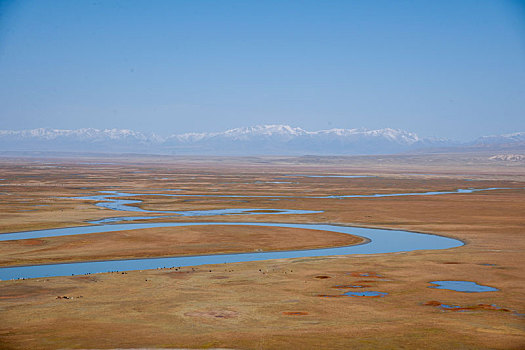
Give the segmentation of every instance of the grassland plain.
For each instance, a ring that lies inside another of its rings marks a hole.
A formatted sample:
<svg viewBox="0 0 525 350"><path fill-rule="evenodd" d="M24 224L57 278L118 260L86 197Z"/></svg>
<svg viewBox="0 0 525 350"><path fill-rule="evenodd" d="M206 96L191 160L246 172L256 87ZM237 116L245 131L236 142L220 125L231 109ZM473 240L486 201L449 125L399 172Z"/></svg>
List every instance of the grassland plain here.
<svg viewBox="0 0 525 350"><path fill-rule="evenodd" d="M484 155L413 156L328 158L305 157L241 158L107 158L56 159L0 158L0 232L9 232L86 225L86 221L137 214L95 207L94 202L68 198L96 194L102 189L141 194L139 207L149 210L197 210L238 208L323 210L317 214L242 215L242 221L267 222L324 223L407 230L458 238L467 244L455 249L371 255L286 259L244 263L46 278L0 282L0 348L12 349L103 348L221 348L254 349L421 348L508 349L525 347L524 313L525 309L525 236L525 166L521 163L492 162ZM262 227L246 233L242 227L187 228L138 230L0 243L0 260L3 266L35 263L224 252L309 248L360 243L355 237L317 231ZM478 188L497 187L514 188L467 194L373 198L304 198L334 195L439 191L473 187ZM497 292L465 293L429 288L430 280L467 280L498 288ZM174 221L240 221L238 215L155 219L151 222ZM386 297L342 297L349 290L387 292ZM365 178L306 177L297 174L330 174L373 175ZM228 194L236 197L192 197L197 194ZM439 305L459 305L463 310L446 310ZM158 193L191 195L178 197L154 196ZM286 197L242 197L247 196L290 196ZM159 216L152 213L139 213L143 216Z"/></svg>

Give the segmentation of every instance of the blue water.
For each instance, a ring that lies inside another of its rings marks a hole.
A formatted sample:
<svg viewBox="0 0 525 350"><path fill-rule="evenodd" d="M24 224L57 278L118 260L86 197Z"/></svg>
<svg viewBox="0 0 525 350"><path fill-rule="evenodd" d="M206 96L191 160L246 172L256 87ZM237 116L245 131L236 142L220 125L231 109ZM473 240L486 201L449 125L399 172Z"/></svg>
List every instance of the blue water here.
<svg viewBox="0 0 525 350"><path fill-rule="evenodd" d="M320 230L350 234L360 236L370 240L365 244L342 247L318 249L274 252L266 252L231 254L223 254L161 258L119 260L28 266L0 268L0 279L30 278L98 273L114 271L124 271L201 265L206 264L217 264L292 258L328 256L358 254L375 254L419 250L447 249L462 246L462 242L454 239L440 236L405 231L376 229L329 225L298 224L292 223L225 223L217 222L179 223L149 223L115 224L42 230L1 234L0 241L50 237L107 232L116 232L126 230L150 228L207 225L236 225L282 227Z"/></svg>
<svg viewBox="0 0 525 350"><path fill-rule="evenodd" d="M483 191L498 190L510 189L508 188L499 188L493 187L495 188L489 188L477 189L473 188L465 189L460 189L449 191L433 191L423 192L401 193L383 194L361 195L338 195L323 197L319 198L375 198L386 197L409 196L424 196L433 195L456 194L465 194Z"/></svg>
<svg viewBox="0 0 525 350"><path fill-rule="evenodd" d="M375 254L417 250L446 249L460 246L464 244L457 240L439 236L403 231L374 229L329 225L319 225L275 223L222 223L218 222L202 223L144 223L110 224L116 222L160 218L160 217L135 216L137 217L109 218L91 222L100 225L92 226L78 227L0 234L0 241L98 233L147 228L205 225L228 225L271 226L313 229L351 234L363 237L370 241L365 244L346 247L280 252L270 252L192 256L181 257L104 261L0 268L0 279L29 278L97 273L115 271L121 271L214 264L267 260L274 259L359 254ZM366 195L294 196L201 195L161 194L144 194L122 193L115 191L101 191L101 195L71 198L97 201L95 205L112 210L151 213L174 214L163 218L174 216L239 215L298 214L321 213L323 211L296 210L286 209L238 208L208 210L172 211L147 210L131 205L143 202L139 200L121 199L125 197L146 195L155 196L184 197L251 197L274 198L367 198L465 193L502 189L506 188L491 188L477 189L471 188L448 191L434 191L415 193L378 194ZM491 287L476 286L492 290L475 290L476 292L498 290ZM433 288L451 289L441 285ZM438 281L432 283L453 282L462 281ZM463 286L464 291L474 291Z"/></svg>
<svg viewBox="0 0 525 350"><path fill-rule="evenodd" d="M157 193L149 194L126 193L115 191L100 191L101 195L74 197L68 197L72 199L90 200L97 201L96 206L113 210L139 212L173 214L186 217L226 215L260 215L283 214L304 214L321 213L324 211L297 210L289 209L237 208L206 210L176 211L146 210L131 204L141 204L143 200L136 200L122 199L122 197L143 196L187 197L204 197L227 198L270 198L275 199L298 198L329 199L358 198L375 198L405 196L421 196L451 194L464 194L484 191L509 189L507 188L489 188L477 189L472 188L468 189L459 189L451 191L436 191L405 193L376 194L364 195L340 195L318 196L282 196L260 195L221 195L199 194L161 194ZM264 212L261 210L271 210L271 212Z"/></svg>
<svg viewBox="0 0 525 350"><path fill-rule="evenodd" d="M484 191L501 190L514 189L512 188L502 188L494 187L492 188L480 188L478 189L474 188L450 190L451 191L436 191L418 192L396 193L389 193L358 195L360 194L346 195L337 195L315 196L303 196L273 195L225 195L203 194L126 194L129 196L136 195L134 196L144 195L159 196L182 197L200 197L233 198L306 198L319 199L342 198L377 198L386 197L409 196L426 196L433 195L456 194L466 194ZM79 199L84 199L84 197L76 197ZM114 193L119 194L116 190ZM109 192L108 190L103 192Z"/></svg>
<svg viewBox="0 0 525 350"><path fill-rule="evenodd" d="M287 175L283 175L281 176L294 177L299 177L318 178L366 178L375 177L377 176L365 175L317 175L297 174L291 174Z"/></svg>
<svg viewBox="0 0 525 350"><path fill-rule="evenodd" d="M87 223L94 224L104 224L111 223L124 222L131 221L146 220L150 220L164 218L168 218L175 217L177 216L127 216L125 217L113 217L101 219L99 220L87 221Z"/></svg>
<svg viewBox="0 0 525 350"><path fill-rule="evenodd" d="M383 292L371 291L365 291L361 292L348 292L344 293L345 296L356 297L383 297L387 295L388 293Z"/></svg>
<svg viewBox="0 0 525 350"><path fill-rule="evenodd" d="M434 281L430 284L434 284L437 286L430 286L430 288L443 289L469 293L487 292L498 291L498 289L492 287L481 285L476 284L478 283L467 281Z"/></svg>
<svg viewBox="0 0 525 350"><path fill-rule="evenodd" d="M95 205L103 208L120 211L151 213L175 214L176 216L189 217L227 215L260 215L283 214L301 214L322 213L322 211L284 209L278 209L272 208L268 209L262 208L235 208L223 209L201 210L177 211L153 210L142 209L131 204L138 204L144 202L140 200L121 199L121 197L144 196L162 196L177 197L185 195L155 194L147 194L125 193L114 191L101 191L102 195L75 197L69 197L72 199L92 200L97 202ZM135 218L108 218L95 223L128 221ZM146 219L149 217L135 217L137 220L142 219Z"/></svg>

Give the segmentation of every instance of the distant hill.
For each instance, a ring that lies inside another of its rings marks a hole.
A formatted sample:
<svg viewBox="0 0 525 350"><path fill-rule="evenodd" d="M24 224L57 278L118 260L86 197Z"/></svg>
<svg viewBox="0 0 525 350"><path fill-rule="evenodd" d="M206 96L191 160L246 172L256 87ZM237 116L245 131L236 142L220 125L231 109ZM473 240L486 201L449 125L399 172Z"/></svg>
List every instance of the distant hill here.
<svg viewBox="0 0 525 350"><path fill-rule="evenodd" d="M474 141L473 144L469 145L471 147L480 149L503 150L520 150L525 151L525 132L510 133L512 134L497 135L487 136L481 137Z"/></svg>
<svg viewBox="0 0 525 350"><path fill-rule="evenodd" d="M315 131L308 131L301 128L284 125L260 125L232 129L222 132L177 134L164 138L154 134L148 134L126 129L108 129L102 130L89 128L72 130L47 129L37 129L17 131L9 130L0 130L0 151L85 152L129 153L142 153L188 155L354 155L389 154L416 151L434 151L445 150L449 151L525 149L525 132L504 135L486 136L468 143L460 143L445 139L420 138L414 133L402 130L388 128L375 130L357 129L334 129Z"/></svg>
<svg viewBox="0 0 525 350"><path fill-rule="evenodd" d="M502 152L525 153L525 132L516 132L516 133L497 135L484 136L470 142L462 143L458 143L454 145L447 145L445 144L441 146L420 149L421 152L433 153L456 152Z"/></svg>

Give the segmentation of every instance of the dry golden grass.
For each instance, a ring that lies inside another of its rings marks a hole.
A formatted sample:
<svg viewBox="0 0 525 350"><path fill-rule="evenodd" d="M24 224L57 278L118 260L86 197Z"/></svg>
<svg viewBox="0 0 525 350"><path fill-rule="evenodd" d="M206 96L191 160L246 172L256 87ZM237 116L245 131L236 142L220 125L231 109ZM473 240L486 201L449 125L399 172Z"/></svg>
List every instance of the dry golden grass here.
<svg viewBox="0 0 525 350"><path fill-rule="evenodd" d="M365 242L364 238L340 233L315 230L278 227L270 229L258 226L239 226L203 225L201 226L153 228L124 231L67 236L0 242L0 266L60 263L65 262L126 259L171 256L217 254L262 251L274 251L308 249L353 245Z"/></svg>
<svg viewBox="0 0 525 350"><path fill-rule="evenodd" d="M516 349L525 347L524 319L525 305L525 237L525 173L523 167L482 164L478 167L468 162L438 160L427 166L420 159L405 161L405 172L395 158L379 164L354 159L355 163L331 162L312 164L302 159L274 159L269 162L221 160L192 162L188 160L165 161L160 165L146 159L106 165L78 165L66 160L49 164L24 160L4 160L1 164L5 185L0 188L0 219L2 232L43 228L85 225L84 221L133 214L95 208L92 202L57 198L82 195L118 186L119 190L140 193L179 188L191 193L267 194L280 195L375 193L439 190L473 187L512 187L521 189L462 194L364 199L292 199L273 201L267 198L175 198L144 196L143 208L173 210L240 208L277 208L325 210L320 214L205 217L195 221L258 221L343 224L412 230L455 237L467 243L456 249L373 255L289 259L178 269L151 270L0 282L0 349L110 348L347 349L351 348L464 349ZM164 254L165 248L153 243L140 249L145 233L161 240L175 239L172 230L144 230L133 232L50 238L45 240L46 250L38 255L38 242L6 243L0 254L2 260L34 262L75 255L79 258L103 258L110 255ZM433 280L467 280L498 288L499 292L465 293L428 288ZM301 234L291 230L262 227L254 234L267 249L292 249L296 242L274 241L270 237ZM227 228L217 236L214 249L257 249L247 241L234 242L242 232ZM284 174L311 173L370 173L379 177L356 179L332 178L279 178ZM351 290L369 290L389 293L384 298L322 297L318 295L338 295ZM195 228L185 243L184 251L196 249L205 230ZM431 173L444 167L448 167L445 175L403 175L407 172ZM442 310L438 304L457 305L465 308L462 312ZM326 244L324 234L307 244ZM86 250L78 243L89 239L92 248ZM263 181L289 181L293 183L273 184ZM366 286L358 289L347 288L355 285Z"/></svg>

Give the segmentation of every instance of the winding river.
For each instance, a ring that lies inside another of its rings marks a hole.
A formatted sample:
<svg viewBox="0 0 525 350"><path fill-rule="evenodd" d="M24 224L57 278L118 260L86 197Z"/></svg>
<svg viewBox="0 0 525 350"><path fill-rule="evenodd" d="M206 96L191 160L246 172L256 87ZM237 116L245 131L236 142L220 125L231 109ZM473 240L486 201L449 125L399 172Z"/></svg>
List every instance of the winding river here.
<svg viewBox="0 0 525 350"><path fill-rule="evenodd" d="M90 222L97 225L0 234L0 241L19 240L85 234L90 234L150 228L208 225L234 225L280 227L320 230L356 235L367 239L366 243L350 246L330 248L288 251L206 255L102 261L7 267L0 268L0 280L89 274L116 271L122 271L218 264L257 261L276 259L330 256L356 254L374 254L404 252L419 250L447 249L462 246L463 242L450 238L435 235L404 231L354 227L324 224L268 223L240 222L188 222L140 223L115 224L110 222L130 221L144 219L153 219L158 217L146 216L136 217L111 218ZM206 197L252 197L287 198L293 196L273 196L164 194L136 194L113 191L101 191L101 195L73 198L96 201L97 206L113 210L152 213L162 213L188 217L195 216L218 215L297 214L321 213L321 211L278 209L228 209L193 211L167 211L147 210L129 204L141 204L141 200L122 199L122 197L139 196ZM376 198L381 197L470 193L482 191L497 190L507 188L495 188L475 189L471 188L451 191L361 195L340 195L294 198Z"/></svg>
<svg viewBox="0 0 525 350"><path fill-rule="evenodd" d="M172 227L206 225L234 225L284 227L321 230L356 235L366 238L369 242L359 245L331 248L288 251L206 255L174 257L85 262L27 266L8 267L0 268L0 279L4 280L11 279L89 274L116 271L123 271L216 264L256 261L275 259L328 256L355 254L375 254L430 249L445 249L457 247L464 244L460 241L445 237L427 234L396 230L389 230L329 225L298 224L292 223L267 223L239 222L235 223L213 222L200 222L198 223L152 223L112 224L11 233L0 235L1 240L10 240L51 237L70 235L121 231L125 230L164 227Z"/></svg>
<svg viewBox="0 0 525 350"><path fill-rule="evenodd" d="M163 218L179 216L188 217L227 215L261 215L284 214L307 214L322 213L322 211L284 209L273 208L269 209L243 208L235 208L204 210L176 211L154 210L149 210L134 206L131 204L141 204L143 200L123 199L125 197L150 196L175 197L201 197L224 198L270 198L275 200L293 198L328 199L361 198L376 198L406 196L422 196L452 194L466 194L484 191L501 190L511 189L494 187L480 189L473 188L448 191L411 192L407 193L387 193L359 195L297 196L247 195L227 195L205 194L184 194L146 193L129 193L114 191L99 191L100 195L73 197L65 197L71 199L87 200L96 201L95 205L99 207L118 211L141 212L141 213L174 214L169 216L141 217L129 217L109 218L88 222L94 224L100 224L124 221L128 221ZM166 189L166 191L179 191L174 189Z"/></svg>

